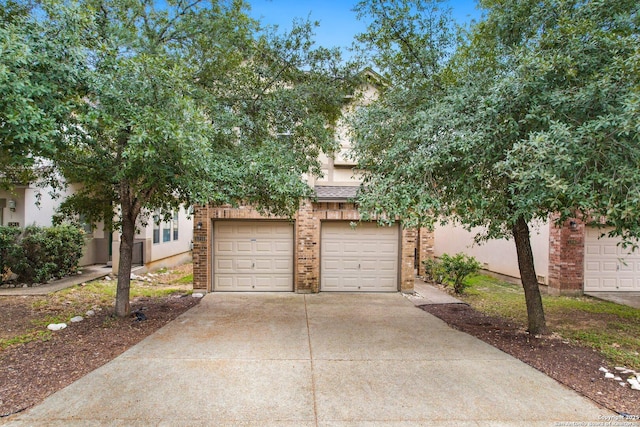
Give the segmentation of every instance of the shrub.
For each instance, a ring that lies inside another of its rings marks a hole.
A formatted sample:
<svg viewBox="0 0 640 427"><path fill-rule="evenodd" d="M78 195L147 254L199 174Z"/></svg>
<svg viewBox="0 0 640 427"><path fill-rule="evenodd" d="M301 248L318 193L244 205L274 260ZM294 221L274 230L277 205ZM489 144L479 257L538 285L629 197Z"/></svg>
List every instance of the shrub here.
<svg viewBox="0 0 640 427"><path fill-rule="evenodd" d="M438 283L442 283L444 276L444 272L441 263L438 259L434 258L430 258L422 261L422 263L425 269L425 273L426 279L432 282Z"/></svg>
<svg viewBox="0 0 640 427"><path fill-rule="evenodd" d="M18 247L17 244L18 237L21 233L21 229L14 227L10 227L0 226L0 283L1 283L8 279L12 271L10 267L10 262L15 256Z"/></svg>
<svg viewBox="0 0 640 427"><path fill-rule="evenodd" d="M481 267L480 263L473 257L459 252L458 254L451 256L447 254L443 254L440 258L441 266L446 278L447 282L452 285L456 294L462 294L468 285L463 281L468 275L476 273Z"/></svg>
<svg viewBox="0 0 640 427"><path fill-rule="evenodd" d="M63 277L74 273L77 269L78 262L82 254L84 242L82 229L67 224L53 227L46 228L35 226L27 226L19 238L16 250L10 260L9 266L13 272L17 274L20 281L27 283L43 283L55 278Z"/></svg>

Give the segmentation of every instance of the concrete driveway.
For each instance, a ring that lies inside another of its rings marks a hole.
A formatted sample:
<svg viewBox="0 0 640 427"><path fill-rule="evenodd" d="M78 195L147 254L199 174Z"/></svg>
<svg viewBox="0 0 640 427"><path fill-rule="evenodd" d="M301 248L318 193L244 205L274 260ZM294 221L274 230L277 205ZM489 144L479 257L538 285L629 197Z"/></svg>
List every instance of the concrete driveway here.
<svg viewBox="0 0 640 427"><path fill-rule="evenodd" d="M276 426L504 426L510 425L549 426L559 421L598 421L612 414L523 363L470 336L452 329L438 319L417 308L401 294L336 294L216 293L207 295L200 304L119 357L45 400L42 404L9 420L9 425L57 425Z"/></svg>

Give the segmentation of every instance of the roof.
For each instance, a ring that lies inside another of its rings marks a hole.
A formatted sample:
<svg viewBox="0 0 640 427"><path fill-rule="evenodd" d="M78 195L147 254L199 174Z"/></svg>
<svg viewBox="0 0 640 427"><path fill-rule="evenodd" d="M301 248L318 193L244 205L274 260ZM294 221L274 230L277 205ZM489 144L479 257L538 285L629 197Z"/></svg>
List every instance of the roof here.
<svg viewBox="0 0 640 427"><path fill-rule="evenodd" d="M356 198L360 186L315 186L314 190L318 201L350 201Z"/></svg>

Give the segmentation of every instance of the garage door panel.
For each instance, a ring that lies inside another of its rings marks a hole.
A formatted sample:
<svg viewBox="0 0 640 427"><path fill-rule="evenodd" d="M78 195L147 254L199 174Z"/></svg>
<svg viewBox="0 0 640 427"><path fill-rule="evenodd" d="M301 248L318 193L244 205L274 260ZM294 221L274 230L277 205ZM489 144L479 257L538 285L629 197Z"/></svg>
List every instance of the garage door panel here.
<svg viewBox="0 0 640 427"><path fill-rule="evenodd" d="M321 233L321 291L364 291L393 292L397 291L398 273L399 227L378 227L373 223L360 223L357 227L353 228L346 222L327 222L322 224Z"/></svg>
<svg viewBox="0 0 640 427"><path fill-rule="evenodd" d="M360 253L363 246L362 242L357 241L355 242L345 242L342 247L342 254L346 256L350 254L358 254Z"/></svg>
<svg viewBox="0 0 640 427"><path fill-rule="evenodd" d="M586 262L585 269L589 272L596 272L600 271L600 263L598 262Z"/></svg>
<svg viewBox="0 0 640 427"><path fill-rule="evenodd" d="M215 264L215 270L219 272L229 273L233 271L234 271L234 263L232 259L216 259Z"/></svg>
<svg viewBox="0 0 640 427"><path fill-rule="evenodd" d="M239 242L235 241L237 242L232 242L235 250L233 251L236 253L242 253L249 254L253 253L254 249L252 242L242 241Z"/></svg>
<svg viewBox="0 0 640 427"><path fill-rule="evenodd" d="M291 290L290 284L291 282L291 277L287 275L281 276L274 276L270 275L266 276L257 275L255 278L255 287L251 290L262 291L271 291L276 290L287 291Z"/></svg>
<svg viewBox="0 0 640 427"><path fill-rule="evenodd" d="M587 245L586 248L586 254L589 255L599 255L600 253L600 247L595 245Z"/></svg>
<svg viewBox="0 0 640 427"><path fill-rule="evenodd" d="M621 260L621 262L619 265L619 270L621 273L630 272L634 272L635 270L635 263L632 263L626 262L623 260Z"/></svg>
<svg viewBox="0 0 640 427"><path fill-rule="evenodd" d="M397 267L397 263L392 261L381 261L378 265L377 263L377 268L379 271L388 272L393 271L395 272Z"/></svg>
<svg viewBox="0 0 640 427"><path fill-rule="evenodd" d="M216 249L218 253L232 253L234 250L234 246L232 242L230 241L217 241L216 244Z"/></svg>
<svg viewBox="0 0 640 427"><path fill-rule="evenodd" d="M619 280L619 284L620 288L628 290L632 289L634 286L634 282L635 282L633 278L622 278Z"/></svg>
<svg viewBox="0 0 640 427"><path fill-rule="evenodd" d="M340 283L337 277L333 276L326 276L328 277L323 277L323 290L329 291L338 289Z"/></svg>
<svg viewBox="0 0 640 427"><path fill-rule="evenodd" d="M216 221L214 225L214 290L221 291L291 291L293 287L293 227L291 223L285 222L270 222Z"/></svg>
<svg viewBox="0 0 640 427"><path fill-rule="evenodd" d="M359 281L357 278L351 277L343 277L339 279L340 281L338 288L339 289L343 289L351 291L355 291L358 290L358 285Z"/></svg>
<svg viewBox="0 0 640 427"><path fill-rule="evenodd" d="M224 275L220 275L217 279L217 286L219 290L220 290L224 289L229 290L233 289L234 284L233 279L232 277Z"/></svg>
<svg viewBox="0 0 640 427"><path fill-rule="evenodd" d="M363 260L359 265L360 269L363 273L364 275L366 272L370 272L372 271L374 272L378 270L378 262L369 260Z"/></svg>

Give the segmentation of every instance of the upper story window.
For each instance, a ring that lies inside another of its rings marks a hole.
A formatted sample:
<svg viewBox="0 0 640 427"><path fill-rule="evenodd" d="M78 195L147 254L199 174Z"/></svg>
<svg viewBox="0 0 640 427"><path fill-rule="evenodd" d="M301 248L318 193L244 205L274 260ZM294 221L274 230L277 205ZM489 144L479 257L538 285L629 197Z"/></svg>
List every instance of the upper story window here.
<svg viewBox="0 0 640 427"><path fill-rule="evenodd" d="M174 211L170 220L168 221L162 221L159 210L155 212L153 226L153 243L155 244L175 241L179 239L179 219L178 212Z"/></svg>

